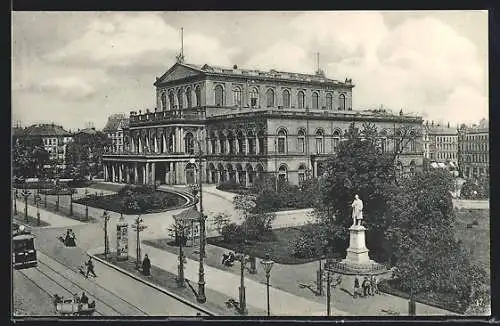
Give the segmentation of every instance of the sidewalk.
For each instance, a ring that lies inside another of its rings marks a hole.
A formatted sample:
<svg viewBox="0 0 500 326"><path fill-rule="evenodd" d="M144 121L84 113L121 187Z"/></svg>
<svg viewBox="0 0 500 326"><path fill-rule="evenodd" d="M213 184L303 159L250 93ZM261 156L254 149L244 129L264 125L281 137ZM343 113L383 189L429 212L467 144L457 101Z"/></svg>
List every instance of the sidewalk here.
<svg viewBox="0 0 500 326"><path fill-rule="evenodd" d="M315 302L306 299L272 287L271 284L270 293L271 315L298 316L325 315L325 305ZM206 287L223 294L238 301L239 296L238 292L238 288L240 284L240 277L230 272L222 270L205 265L205 275ZM177 255L143 244L141 246L143 253L147 253L150 258L153 265L170 273L177 274L177 267L178 257ZM267 310L266 291L266 285L247 278L245 280L247 305L266 311ZM195 283L198 281L199 262L188 258L185 267L185 277L189 280ZM332 308L332 315L348 315L346 312ZM135 257L134 249L136 245L128 244L131 249L129 255Z"/></svg>
<svg viewBox="0 0 500 326"><path fill-rule="evenodd" d="M73 226L84 225L85 223L66 217L53 213L42 208L39 208L40 214L40 218L41 220L50 224L51 225L44 228L60 228L64 227ZM25 205L23 200L16 200L17 204L18 212L18 216L24 216L24 209ZM29 204L28 205L28 215L36 217L37 208Z"/></svg>

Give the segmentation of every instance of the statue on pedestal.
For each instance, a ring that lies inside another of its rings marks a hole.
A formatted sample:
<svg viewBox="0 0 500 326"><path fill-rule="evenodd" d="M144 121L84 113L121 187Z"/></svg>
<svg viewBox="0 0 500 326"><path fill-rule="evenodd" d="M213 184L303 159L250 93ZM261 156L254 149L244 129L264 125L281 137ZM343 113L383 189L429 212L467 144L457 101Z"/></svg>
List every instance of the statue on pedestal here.
<svg viewBox="0 0 500 326"><path fill-rule="evenodd" d="M362 213L363 207L363 203L361 199L358 198L360 197L356 194L353 202L351 206L353 208L352 215L353 221L353 225L351 226L361 226L361 223L363 219L363 215Z"/></svg>

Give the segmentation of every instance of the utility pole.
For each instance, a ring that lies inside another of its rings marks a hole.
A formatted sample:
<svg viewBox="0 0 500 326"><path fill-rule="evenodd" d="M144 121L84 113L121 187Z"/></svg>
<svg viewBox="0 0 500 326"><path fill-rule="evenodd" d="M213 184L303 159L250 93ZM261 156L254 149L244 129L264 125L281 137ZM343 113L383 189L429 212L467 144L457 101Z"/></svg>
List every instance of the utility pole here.
<svg viewBox="0 0 500 326"><path fill-rule="evenodd" d="M104 254L106 260L109 252L109 243L107 229L108 231L108 222L110 218L110 214L106 211L105 210L103 214L104 224L104 243L105 245Z"/></svg>
<svg viewBox="0 0 500 326"><path fill-rule="evenodd" d="M199 271L198 292L197 298L198 302L202 303L206 302L205 288L204 271L205 244L205 224L206 216L204 215L203 206L202 181L202 150L200 141L197 138L197 142L199 151L198 157L199 161L198 172L199 194L200 216L200 241L199 264Z"/></svg>

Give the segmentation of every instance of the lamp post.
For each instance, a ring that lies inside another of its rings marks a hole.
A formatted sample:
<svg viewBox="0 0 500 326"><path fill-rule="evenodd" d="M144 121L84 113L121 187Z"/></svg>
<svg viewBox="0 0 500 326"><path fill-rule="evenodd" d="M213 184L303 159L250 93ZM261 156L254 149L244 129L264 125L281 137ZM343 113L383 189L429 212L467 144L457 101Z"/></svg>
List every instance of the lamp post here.
<svg viewBox="0 0 500 326"><path fill-rule="evenodd" d="M85 215L87 222L88 220L88 190L89 189L85 188L85 198L86 196L85 205Z"/></svg>
<svg viewBox="0 0 500 326"><path fill-rule="evenodd" d="M21 193L21 194L24 198L25 204L25 211L24 213L25 217L25 221L28 222L28 199L31 193L25 188Z"/></svg>
<svg viewBox="0 0 500 326"><path fill-rule="evenodd" d="M14 194L14 214L17 215L17 205L18 191L19 190L15 189Z"/></svg>
<svg viewBox="0 0 500 326"><path fill-rule="evenodd" d="M274 263L275 262L270 259L269 254L266 254L264 260L261 260L261 263L264 268L266 275L266 279L267 299L267 316L270 316L270 307L269 288L269 283L270 273Z"/></svg>
<svg viewBox="0 0 500 326"><path fill-rule="evenodd" d="M330 269L332 265L333 261L333 259L329 258L324 267L324 273L326 273L326 277L327 303L326 301L327 307L327 316L331 316L331 287L335 288L339 285L341 284L342 278L340 274L337 278L337 279L332 282L331 271Z"/></svg>
<svg viewBox="0 0 500 326"><path fill-rule="evenodd" d="M70 216L73 216L73 197L74 189L70 187L69 190L70 188Z"/></svg>
<svg viewBox="0 0 500 326"><path fill-rule="evenodd" d="M188 226L184 224L180 221L176 220L173 228L169 228L168 230L174 232L175 237L179 245L179 254L178 261L179 259L178 268L178 272L177 283L179 287L185 287L184 270L184 259L185 259L183 251L183 242L185 233Z"/></svg>
<svg viewBox="0 0 500 326"><path fill-rule="evenodd" d="M47 193L48 189L45 189L44 192L44 208L47 208Z"/></svg>
<svg viewBox="0 0 500 326"><path fill-rule="evenodd" d="M37 224L39 227L41 223L40 219L39 204L41 202L41 198L40 195L37 194L35 197L35 202L37 210L37 214L36 212L37 218Z"/></svg>
<svg viewBox="0 0 500 326"><path fill-rule="evenodd" d="M200 237L199 244L200 242L199 257L199 277L198 284L197 301L201 303L207 302L206 301L205 289L204 270L205 244L205 223L206 217L203 211L202 181L202 156L201 145L198 139L197 141L199 151L198 156L199 165L197 169L198 171L198 190L199 204L200 208L199 209ZM195 158L190 159L190 163L195 164Z"/></svg>
<svg viewBox="0 0 500 326"><path fill-rule="evenodd" d="M109 247L108 232L107 234L108 228L108 222L110 218L110 214L106 211L103 212L104 226L104 243L105 247L104 252L105 259L107 259L107 256L109 252Z"/></svg>

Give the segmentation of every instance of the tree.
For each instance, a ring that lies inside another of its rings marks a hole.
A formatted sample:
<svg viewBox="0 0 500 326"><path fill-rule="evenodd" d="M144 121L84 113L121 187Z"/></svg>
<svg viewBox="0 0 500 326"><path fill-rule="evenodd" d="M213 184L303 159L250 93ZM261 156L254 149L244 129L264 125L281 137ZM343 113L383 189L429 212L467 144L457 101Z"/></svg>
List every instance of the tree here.
<svg viewBox="0 0 500 326"><path fill-rule="evenodd" d="M396 186L394 182L394 167L392 155L378 150L376 134L371 125L365 125L361 131L352 124L345 133L346 140L340 143L337 155L329 157L326 163L326 174L319 182L321 197L315 209L316 220L327 232L329 241L328 246L334 247L337 252L346 249L348 237L348 228L352 225L351 204L355 194L358 194L364 203L363 213L366 219L365 226L371 230L367 235L367 240L374 253L384 261L388 254L382 249L384 244L384 233L390 223L390 219L386 214L387 208L386 204L396 191Z"/></svg>
<svg viewBox="0 0 500 326"><path fill-rule="evenodd" d="M42 145L35 143L25 142L21 142L14 145L13 150L13 165L14 175L18 176L31 177L43 177L43 167L49 160L49 154Z"/></svg>
<svg viewBox="0 0 500 326"><path fill-rule="evenodd" d="M276 219L276 214L273 212L266 212L258 210L254 210L256 204L255 201L255 197L247 194L242 195L237 195L233 200L234 209L241 212L243 216L243 220L241 225L248 239L257 239L269 232L272 228L272 222Z"/></svg>

